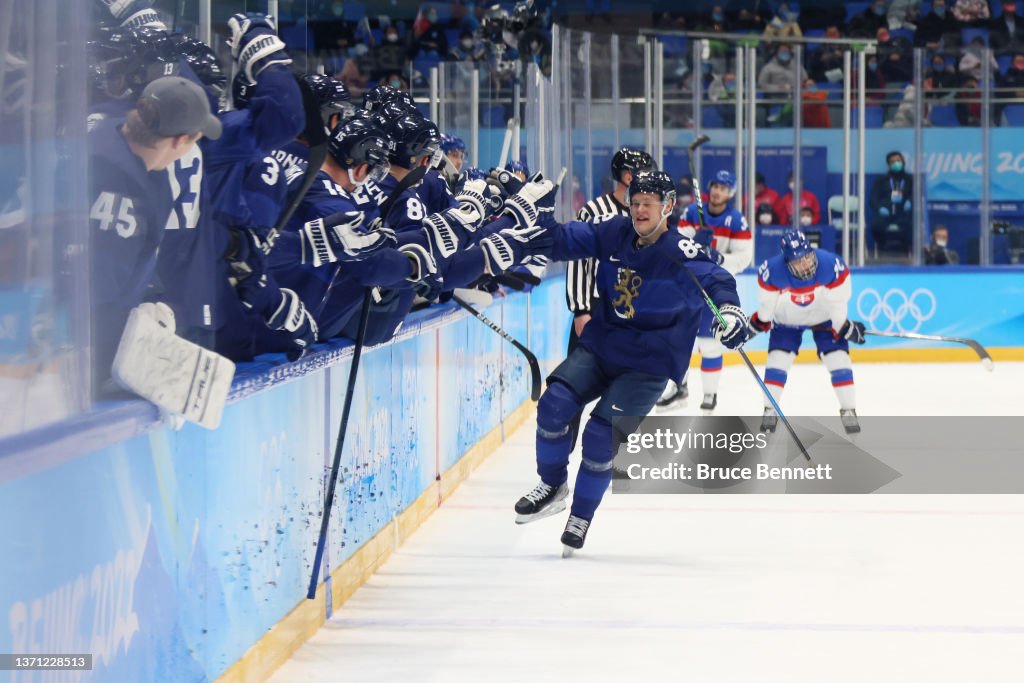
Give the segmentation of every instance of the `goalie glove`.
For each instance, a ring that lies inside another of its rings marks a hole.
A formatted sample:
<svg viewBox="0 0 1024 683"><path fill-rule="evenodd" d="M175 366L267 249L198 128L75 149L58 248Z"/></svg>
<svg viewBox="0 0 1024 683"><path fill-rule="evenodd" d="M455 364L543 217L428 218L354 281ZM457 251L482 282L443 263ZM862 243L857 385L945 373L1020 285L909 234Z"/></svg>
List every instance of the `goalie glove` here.
<svg viewBox="0 0 1024 683"><path fill-rule="evenodd" d="M287 53L285 43L276 35L276 27L272 17L256 13L237 13L228 20L228 27L231 32L231 37L228 42L231 47L231 53L236 62L236 69L239 74L243 74L248 84L253 85L257 83L257 78L263 70L273 65L288 66L293 62Z"/></svg>
<svg viewBox="0 0 1024 683"><path fill-rule="evenodd" d="M278 306L266 321L267 326L273 329L287 333L291 338L292 349L288 351L286 355L290 361L295 361L302 357L316 341L318 333L318 328L314 319L305 307L298 295L292 289L280 288L281 299Z"/></svg>
<svg viewBox="0 0 1024 683"><path fill-rule="evenodd" d="M735 350L741 346L749 338L748 323L746 316L740 308L732 304L726 304L719 307L719 313L726 323L724 327L717 315L712 322L712 334L727 348Z"/></svg>
<svg viewBox="0 0 1024 683"><path fill-rule="evenodd" d="M509 228L483 238L479 243L484 252L486 273L495 275L517 265L546 265L554 240L553 231L540 225L526 228Z"/></svg>
<svg viewBox="0 0 1024 683"><path fill-rule="evenodd" d="M341 212L305 223L299 232L301 248L301 262L316 267L330 263L362 260L383 248L394 247L398 242L393 230L384 226L378 217L370 226L364 227L365 216L363 212L352 212Z"/></svg>
<svg viewBox="0 0 1024 683"><path fill-rule="evenodd" d="M866 341L865 332L866 334L866 327L863 322L858 321L846 320L837 332L832 333L837 339L842 338L857 344L864 344Z"/></svg>
<svg viewBox="0 0 1024 683"><path fill-rule="evenodd" d="M428 250L415 243L409 243L400 247L399 251L409 258L413 271L407 279L411 283L416 294L428 300L436 299L440 294L443 284L443 279L439 273L436 260Z"/></svg>

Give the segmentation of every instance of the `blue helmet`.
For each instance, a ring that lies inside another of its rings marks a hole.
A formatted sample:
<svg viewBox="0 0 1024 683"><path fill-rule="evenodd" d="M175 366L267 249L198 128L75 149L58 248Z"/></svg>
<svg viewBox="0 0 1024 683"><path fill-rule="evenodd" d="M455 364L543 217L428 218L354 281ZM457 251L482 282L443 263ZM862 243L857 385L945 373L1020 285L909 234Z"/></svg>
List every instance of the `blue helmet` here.
<svg viewBox="0 0 1024 683"><path fill-rule="evenodd" d="M385 133L367 120L355 119L336 126L331 132L328 145L328 150L331 157L342 168L352 170L364 163L370 166L370 178L376 180L382 179L390 169L389 155L393 146Z"/></svg>
<svg viewBox="0 0 1024 683"><path fill-rule="evenodd" d="M514 174L522 173L524 179L529 178L531 174L528 165L524 162L520 160L510 160L505 166L504 170L508 171Z"/></svg>
<svg viewBox="0 0 1024 683"><path fill-rule="evenodd" d="M467 178L469 180L486 180L488 176L485 171L477 167L468 166L463 168L463 173Z"/></svg>
<svg viewBox="0 0 1024 683"><path fill-rule="evenodd" d="M441 149L446 154L452 151L466 151L466 146L464 141L460 137L447 134L442 134L440 143Z"/></svg>
<svg viewBox="0 0 1024 683"><path fill-rule="evenodd" d="M714 176L710 182L709 187L716 184L723 185L728 189L729 195L731 197L735 194L736 186L735 176L727 170L719 170Z"/></svg>
<svg viewBox="0 0 1024 683"><path fill-rule="evenodd" d="M329 76L321 74L308 74L301 79L308 85L319 105L322 118L325 126L329 126L331 118L336 114L340 115L342 121L350 120L355 112L355 107L352 103L350 94L346 86L340 81Z"/></svg>
<svg viewBox="0 0 1024 683"><path fill-rule="evenodd" d="M667 173L660 171L641 171L634 176L629 186L626 197L628 205L633 195L645 193L657 194L663 202L676 197L676 187L674 181Z"/></svg>
<svg viewBox="0 0 1024 683"><path fill-rule="evenodd" d="M420 116L408 114L391 121L386 131L394 144L394 148L390 156L391 163L399 167L407 169L415 168L425 156L430 159L439 148L440 136L436 124Z"/></svg>
<svg viewBox="0 0 1024 683"><path fill-rule="evenodd" d="M783 257L792 275L797 278L803 280L811 278L817 270L817 258L815 250L801 230L795 229L786 232L781 239Z"/></svg>

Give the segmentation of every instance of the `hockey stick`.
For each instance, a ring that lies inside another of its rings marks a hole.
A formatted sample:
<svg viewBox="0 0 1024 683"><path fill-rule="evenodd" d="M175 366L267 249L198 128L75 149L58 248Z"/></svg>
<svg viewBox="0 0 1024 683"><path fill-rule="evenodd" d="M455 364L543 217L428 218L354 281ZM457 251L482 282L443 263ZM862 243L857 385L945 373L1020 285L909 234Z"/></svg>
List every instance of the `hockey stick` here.
<svg viewBox="0 0 1024 683"><path fill-rule="evenodd" d="M909 332L891 332L866 329L864 334L891 338L912 339L964 344L969 347L977 354L985 369L991 372L994 368L994 363L989 353L980 343L972 339L935 335L927 335ZM824 330L833 331L832 327L825 325L817 325L810 328L815 331Z"/></svg>
<svg viewBox="0 0 1024 683"><path fill-rule="evenodd" d="M339 430L336 443L320 529L307 597L310 601L315 598L321 564L325 548L326 537L339 471L345 436L353 400L358 369L366 333L371 302L371 293L369 288L364 294L358 329L346 391Z"/></svg>
<svg viewBox="0 0 1024 683"><path fill-rule="evenodd" d="M298 208L319 173L327 154L328 136L321 116L318 102L310 87L301 78L298 82L302 95L306 121L304 135L310 146L307 167L298 188L265 239L264 254L269 254L279 235Z"/></svg>
<svg viewBox="0 0 1024 683"><path fill-rule="evenodd" d="M906 332L892 332L871 330L867 329L864 334L894 338L899 338L957 343L967 345L977 354L985 369L991 372L994 368L994 364L990 355L980 343L972 339L933 335L928 335Z"/></svg>
<svg viewBox="0 0 1024 683"><path fill-rule="evenodd" d="M531 374L531 400L536 401L540 399L542 381L540 368L537 358L530 350L485 316L457 295L453 294L452 300L475 317L517 348L525 357L529 365Z"/></svg>
<svg viewBox="0 0 1024 683"><path fill-rule="evenodd" d="M510 118L507 123L500 156L496 168L503 169L508 160L508 156L510 151L513 134L513 127L517 125L517 118Z"/></svg>
<svg viewBox="0 0 1024 683"><path fill-rule="evenodd" d="M747 355L741 347L737 350L789 433L796 443L806 460L810 462L811 458L795 431ZM695 165L694 161L696 150L711 139L706 135L701 135L689 145L689 162L700 224L702 229L706 228L704 213L699 180L695 171ZM697 278L681 259L672 254L672 258L688 274L723 329L727 329L728 326L717 307L702 286Z"/></svg>

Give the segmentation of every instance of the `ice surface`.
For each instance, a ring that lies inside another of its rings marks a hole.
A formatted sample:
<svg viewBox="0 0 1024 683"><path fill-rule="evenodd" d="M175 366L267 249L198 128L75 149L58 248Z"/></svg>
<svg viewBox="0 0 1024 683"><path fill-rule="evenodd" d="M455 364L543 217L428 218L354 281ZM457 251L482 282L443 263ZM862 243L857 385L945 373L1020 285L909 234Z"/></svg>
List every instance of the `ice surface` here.
<svg viewBox="0 0 1024 683"><path fill-rule="evenodd" d="M623 681L678 680L705 682L1020 681L1024 630L1024 552L1019 541L1024 521L1023 496L608 496L596 516L584 549L563 560L559 540L565 513L521 527L514 524L513 502L534 485L533 422L529 421L462 486L272 679L275 683L333 681ZM1021 415L1024 411L1024 363L997 363L994 374L974 364L855 365L860 414ZM838 414L826 370L818 364L795 366L782 404L792 415ZM743 366L724 369L717 414L761 414L759 392ZM697 414L700 374L693 373L689 406L679 412Z"/></svg>

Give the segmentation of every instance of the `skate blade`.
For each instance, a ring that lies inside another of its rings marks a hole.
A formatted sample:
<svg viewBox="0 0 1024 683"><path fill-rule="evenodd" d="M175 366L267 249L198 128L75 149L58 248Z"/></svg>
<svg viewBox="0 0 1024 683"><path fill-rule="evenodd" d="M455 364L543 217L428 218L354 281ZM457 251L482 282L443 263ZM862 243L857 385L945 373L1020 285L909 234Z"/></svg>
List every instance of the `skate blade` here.
<svg viewBox="0 0 1024 683"><path fill-rule="evenodd" d="M701 408L701 414L704 416L713 416L714 414L714 409Z"/></svg>
<svg viewBox="0 0 1024 683"><path fill-rule="evenodd" d="M572 557L576 549L570 546L563 544L562 554L562 558L568 558Z"/></svg>
<svg viewBox="0 0 1024 683"><path fill-rule="evenodd" d="M552 502L550 505L540 512L530 515L517 514L515 524L525 524L558 514L566 509L566 504L564 497Z"/></svg>
<svg viewBox="0 0 1024 683"><path fill-rule="evenodd" d="M858 425L844 425L844 429L847 434L852 434L861 432L861 427Z"/></svg>

